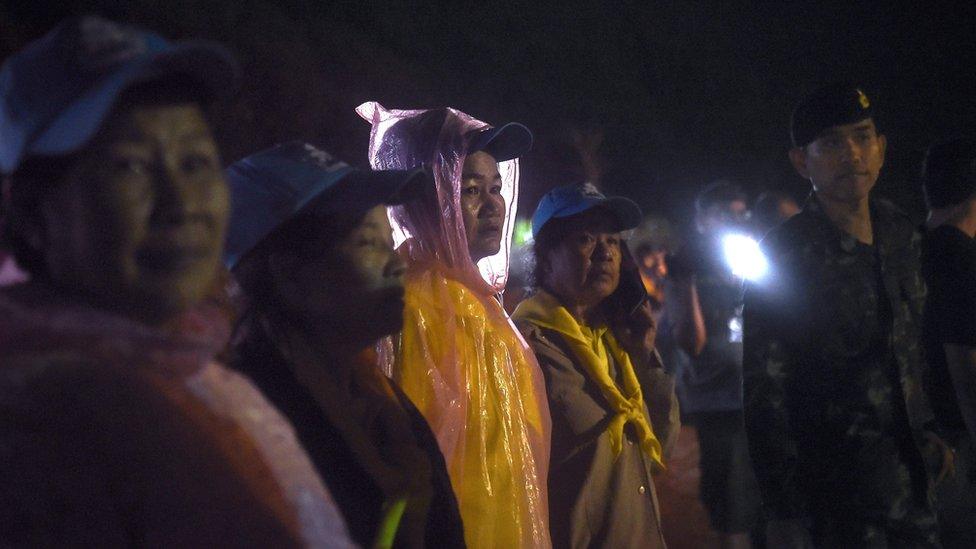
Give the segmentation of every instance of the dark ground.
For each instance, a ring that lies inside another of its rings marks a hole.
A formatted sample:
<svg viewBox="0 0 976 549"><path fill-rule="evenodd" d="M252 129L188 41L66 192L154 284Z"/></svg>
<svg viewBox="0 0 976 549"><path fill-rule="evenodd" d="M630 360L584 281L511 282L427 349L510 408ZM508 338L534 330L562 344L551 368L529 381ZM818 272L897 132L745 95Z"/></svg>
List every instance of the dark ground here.
<svg viewBox="0 0 976 549"><path fill-rule="evenodd" d="M203 0L61 1L0 0L0 59L43 32L68 13L97 13L153 28L170 37L203 37L225 42L238 52L245 66L246 82L239 99L216 114L227 161L286 139L314 140L353 163L364 164L368 127L352 111L358 103L374 98L389 107L455 106L489 122L523 121L536 132L536 148L524 158L521 213L529 214L539 196L552 186L590 178L610 192L629 195L646 208L685 223L694 192L714 178L726 177L744 184L754 195L764 188L785 188L802 199L808 186L793 173L787 161L789 111L800 95L829 79L861 80L881 112L880 121L889 138L889 157L878 191L920 218L924 208L916 180L924 148L940 137L976 131L976 46L976 6L932 3L910 10L893 9L894 4L717 3L578 2L516 4L363 2L344 4L304 0Z"/></svg>

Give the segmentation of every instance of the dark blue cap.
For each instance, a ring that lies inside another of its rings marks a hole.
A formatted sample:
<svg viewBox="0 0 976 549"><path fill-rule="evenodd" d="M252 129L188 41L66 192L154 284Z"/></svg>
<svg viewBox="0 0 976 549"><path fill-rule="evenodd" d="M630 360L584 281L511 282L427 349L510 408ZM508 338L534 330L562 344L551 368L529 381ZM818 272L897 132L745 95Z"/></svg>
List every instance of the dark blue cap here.
<svg viewBox="0 0 976 549"><path fill-rule="evenodd" d="M484 151L492 155L497 162L507 161L522 156L531 149L533 138L532 134L528 128L522 124L511 122L498 127L493 127L478 131L469 137L468 152Z"/></svg>
<svg viewBox="0 0 976 549"><path fill-rule="evenodd" d="M92 16L70 18L9 58L0 71L0 172L9 174L15 171L24 157L32 155L58 156L71 153L83 146L94 136L124 90L134 84L173 75L183 75L199 86L206 100L231 95L239 84L239 68L232 54L222 46L208 42L192 41L171 43L157 34Z"/></svg>
<svg viewBox="0 0 976 549"><path fill-rule="evenodd" d="M232 210L224 253L224 262L230 268L278 227L301 212L314 211L316 215L326 217L340 213L352 215L365 214L369 209L382 204L398 204L419 194L424 185L432 185L430 175L422 169L371 171L357 170L311 144L295 141L276 146L238 161L227 168L226 173L231 192Z"/></svg>
<svg viewBox="0 0 976 549"><path fill-rule="evenodd" d="M606 197L590 183L580 185L567 185L556 187L544 195L540 201L532 217L532 227L533 237L537 236L548 221L554 218L563 218L578 214L597 207L605 208L614 216L618 223L615 230L620 231L632 229L638 226L641 220L642 213L638 205L629 199L622 197Z"/></svg>

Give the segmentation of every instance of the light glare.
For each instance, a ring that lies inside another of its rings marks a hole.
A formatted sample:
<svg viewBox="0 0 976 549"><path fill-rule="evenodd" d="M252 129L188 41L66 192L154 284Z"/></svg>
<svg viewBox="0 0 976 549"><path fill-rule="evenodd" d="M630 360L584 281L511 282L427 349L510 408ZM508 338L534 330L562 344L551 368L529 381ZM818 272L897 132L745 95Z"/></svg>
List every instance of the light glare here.
<svg viewBox="0 0 976 549"><path fill-rule="evenodd" d="M730 233L722 237L722 242L725 261L734 275L750 281L757 281L763 278L768 272L768 262L761 250L758 242L749 236L736 233Z"/></svg>

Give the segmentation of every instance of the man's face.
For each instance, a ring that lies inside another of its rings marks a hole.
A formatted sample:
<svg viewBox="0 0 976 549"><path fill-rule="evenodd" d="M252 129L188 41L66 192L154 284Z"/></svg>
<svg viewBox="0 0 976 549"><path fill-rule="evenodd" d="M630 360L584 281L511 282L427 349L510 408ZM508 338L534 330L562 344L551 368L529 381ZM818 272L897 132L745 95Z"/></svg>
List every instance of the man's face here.
<svg viewBox="0 0 976 549"><path fill-rule="evenodd" d="M855 205L866 199L876 183L883 164L886 145L885 137L878 134L873 120L867 119L856 123L832 127L807 146L794 148L790 152L791 161L800 175L810 180L819 197L829 201Z"/></svg>
<svg viewBox="0 0 976 549"><path fill-rule="evenodd" d="M467 155L463 167L460 194L461 211L470 257L475 262L499 252L504 225L505 201L501 194L502 182L494 157L487 153L480 151Z"/></svg>
<svg viewBox="0 0 976 549"><path fill-rule="evenodd" d="M195 103L138 105L115 112L67 173L64 183L41 207L45 230L45 256L49 274L54 284L92 297L99 303L149 323L159 323L198 302L211 290L219 264L229 208L229 196L216 146L201 110Z"/></svg>

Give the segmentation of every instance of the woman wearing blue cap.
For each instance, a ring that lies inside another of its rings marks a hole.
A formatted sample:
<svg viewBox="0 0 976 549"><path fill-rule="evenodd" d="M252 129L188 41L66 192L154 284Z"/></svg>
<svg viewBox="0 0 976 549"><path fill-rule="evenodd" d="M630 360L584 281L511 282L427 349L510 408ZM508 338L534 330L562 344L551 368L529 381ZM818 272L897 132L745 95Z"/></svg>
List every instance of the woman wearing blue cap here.
<svg viewBox="0 0 976 549"><path fill-rule="evenodd" d="M606 198L590 185L558 187L543 197L532 219L537 293L520 304L512 316L537 357L545 376L553 425L549 483L551 532L554 547L664 547L652 474L664 468L664 456L675 441L679 426L673 379L663 371L654 348L655 328L650 306L636 267L626 250L620 232L638 226L641 214L638 206L626 198Z"/></svg>
<svg viewBox="0 0 976 549"><path fill-rule="evenodd" d="M154 34L90 17L69 20L9 59L0 71L0 163L6 191L4 234L19 264L30 272L31 281L0 291L0 487L0 546L290 546L347 547L352 545L335 505L286 421L247 380L213 362L214 353L224 346L229 329L208 301L217 283L228 208L228 192L204 107L233 87L237 69L233 58L221 46L169 42Z"/></svg>
<svg viewBox="0 0 976 549"><path fill-rule="evenodd" d="M359 107L358 112L373 124L369 158L375 169L431 167L435 182L425 187L423 195L391 209L396 232L407 238L398 249L406 264L404 321L392 370L393 377L426 417L444 454L465 525L465 540L469 547L546 547L550 546L546 490L549 438L549 420L542 377L535 360L495 297L504 289L517 193L518 157L531 147L531 135L525 127L514 123L495 128L458 111L447 108L415 111L390 111L372 102Z"/></svg>
<svg viewBox="0 0 976 549"><path fill-rule="evenodd" d="M234 162L227 170L234 203L225 258L246 293L247 305L236 335L233 365L251 378L290 420L342 511L354 540L363 546L432 547L464 547L461 520L442 457L427 423L398 387L381 373L373 349L378 339L401 329L403 316L403 263L394 252L385 204L401 203L430 179L422 170L363 172L355 170L310 144L292 141Z"/></svg>

